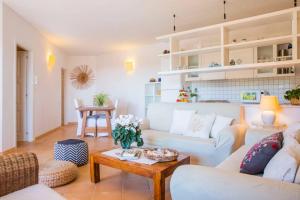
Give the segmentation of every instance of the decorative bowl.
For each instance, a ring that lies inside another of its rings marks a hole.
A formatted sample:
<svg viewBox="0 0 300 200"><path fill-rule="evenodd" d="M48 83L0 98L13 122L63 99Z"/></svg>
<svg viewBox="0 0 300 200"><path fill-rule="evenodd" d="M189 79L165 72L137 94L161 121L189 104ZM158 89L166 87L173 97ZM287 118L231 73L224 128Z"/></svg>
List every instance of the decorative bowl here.
<svg viewBox="0 0 300 200"><path fill-rule="evenodd" d="M176 150L165 148L155 148L151 149L144 149L144 155L146 158L160 162L167 162L177 160L179 154Z"/></svg>

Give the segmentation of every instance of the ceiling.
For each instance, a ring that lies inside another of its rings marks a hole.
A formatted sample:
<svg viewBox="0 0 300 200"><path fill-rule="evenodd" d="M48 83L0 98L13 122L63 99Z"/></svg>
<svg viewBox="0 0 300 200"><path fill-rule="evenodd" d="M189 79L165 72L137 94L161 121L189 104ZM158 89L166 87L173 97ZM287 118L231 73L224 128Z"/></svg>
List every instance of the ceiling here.
<svg viewBox="0 0 300 200"><path fill-rule="evenodd" d="M21 16L42 32L50 41L70 55L97 55L102 53L130 49L155 42L155 37L172 32L173 21L172 16L175 11L177 17L176 22L178 31L186 30L206 25L223 22L223 0L3 0L6 4ZM292 7L294 0L227 0L227 4L226 9L228 20L238 19L264 13Z"/></svg>

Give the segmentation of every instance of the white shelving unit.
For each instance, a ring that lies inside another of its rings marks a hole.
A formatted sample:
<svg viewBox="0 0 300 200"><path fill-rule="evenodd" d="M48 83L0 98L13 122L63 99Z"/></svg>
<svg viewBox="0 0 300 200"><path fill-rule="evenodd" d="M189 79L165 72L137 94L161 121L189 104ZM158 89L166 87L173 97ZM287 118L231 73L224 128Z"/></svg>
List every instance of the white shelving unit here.
<svg viewBox="0 0 300 200"><path fill-rule="evenodd" d="M295 67L300 66L300 58L298 50L298 46L300 35L300 8L296 7L271 13L209 26L199 28L187 31L175 33L158 37L157 40L168 43L170 54L159 54L163 61L160 75L173 75L186 74L186 81L226 79L231 79L239 77L239 75L233 75L238 71L244 71L245 76L241 77L251 78L260 78L259 73L261 68L269 68L275 71L268 76L291 76L295 75ZM198 60L198 66L190 66L188 61L191 56L197 56ZM289 46L288 50L284 49L283 52L287 55L278 55L282 45ZM230 62L233 58L238 64L231 66ZM208 67L214 63L220 66ZM287 68L288 70L280 70L280 68ZM282 72L280 75L276 72Z"/></svg>
<svg viewBox="0 0 300 200"><path fill-rule="evenodd" d="M160 102L161 100L161 83L159 82L150 82L145 84L145 115L146 115L148 107L149 104L151 103Z"/></svg>

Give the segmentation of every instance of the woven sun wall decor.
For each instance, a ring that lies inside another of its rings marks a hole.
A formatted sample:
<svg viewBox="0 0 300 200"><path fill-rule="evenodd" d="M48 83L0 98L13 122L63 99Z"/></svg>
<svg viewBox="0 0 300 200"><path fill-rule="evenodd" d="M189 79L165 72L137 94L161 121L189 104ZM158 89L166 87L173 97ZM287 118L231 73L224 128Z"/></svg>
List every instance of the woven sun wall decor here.
<svg viewBox="0 0 300 200"><path fill-rule="evenodd" d="M70 79L72 83L73 87L74 87L77 89L85 89L91 86L93 83L95 79L95 77L93 73L93 70L87 65L80 65L82 66L75 67L70 74Z"/></svg>

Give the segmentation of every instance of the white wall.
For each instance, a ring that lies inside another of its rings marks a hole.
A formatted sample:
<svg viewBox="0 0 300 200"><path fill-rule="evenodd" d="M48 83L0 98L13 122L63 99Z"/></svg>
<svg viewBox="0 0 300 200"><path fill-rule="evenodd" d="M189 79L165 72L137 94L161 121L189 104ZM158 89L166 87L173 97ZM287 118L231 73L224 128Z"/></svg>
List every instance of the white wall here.
<svg viewBox="0 0 300 200"><path fill-rule="evenodd" d="M104 92L108 94L112 100L119 99L119 114L125 114L129 113L140 117L144 117L144 85L152 77L158 78L158 73L160 70L160 60L157 55L162 51L163 47L159 44L145 46L128 52L119 52L103 54L96 57L72 56L67 58L67 71L68 71L65 83L65 122L76 122L76 117L73 104L73 98L82 98L87 104L92 103L93 95L100 92ZM87 64L94 68L95 67L96 80L94 86L85 90L75 90L71 84L68 76L71 69L82 64ZM127 59L133 59L135 62L135 71L131 74L127 74L124 65L124 61Z"/></svg>
<svg viewBox="0 0 300 200"><path fill-rule="evenodd" d="M4 1L0 0L0 109L2 112L3 108L3 79L2 81L3 73L3 2ZM2 113L1 111L0 114L0 153L3 147L2 139L3 117Z"/></svg>
<svg viewBox="0 0 300 200"><path fill-rule="evenodd" d="M71 71L76 67L82 65L88 65L94 71L94 75L96 75L96 69L97 57L93 56L68 56L66 59L66 64L64 76L64 82L65 86L64 91L65 92L64 97L64 103L65 107L64 114L65 120L64 118L65 123L71 122L75 122L77 121L76 117L76 113L75 113L73 100L76 98L80 99L85 103L83 104L92 105L93 101L93 96L95 95L96 91L96 85L94 81L94 83L91 87L81 90L74 88L71 83L70 76Z"/></svg>
<svg viewBox="0 0 300 200"><path fill-rule="evenodd" d="M15 73L16 69L15 64L16 57L15 53L17 44L21 46L30 52L32 56L33 70L33 75L37 77L38 83L33 86L33 129L34 137L38 136L56 127L60 126L61 120L61 94L60 90L61 86L61 78L60 71L62 66L64 66L64 53L50 44L36 29L4 4L3 9L3 63L3 111L2 142L2 151L16 146L16 128L15 123L16 119L15 115L16 107L16 96L15 92L16 80ZM52 70L48 69L47 62L47 54L51 51L56 57L56 64ZM29 83L32 87L33 82Z"/></svg>

